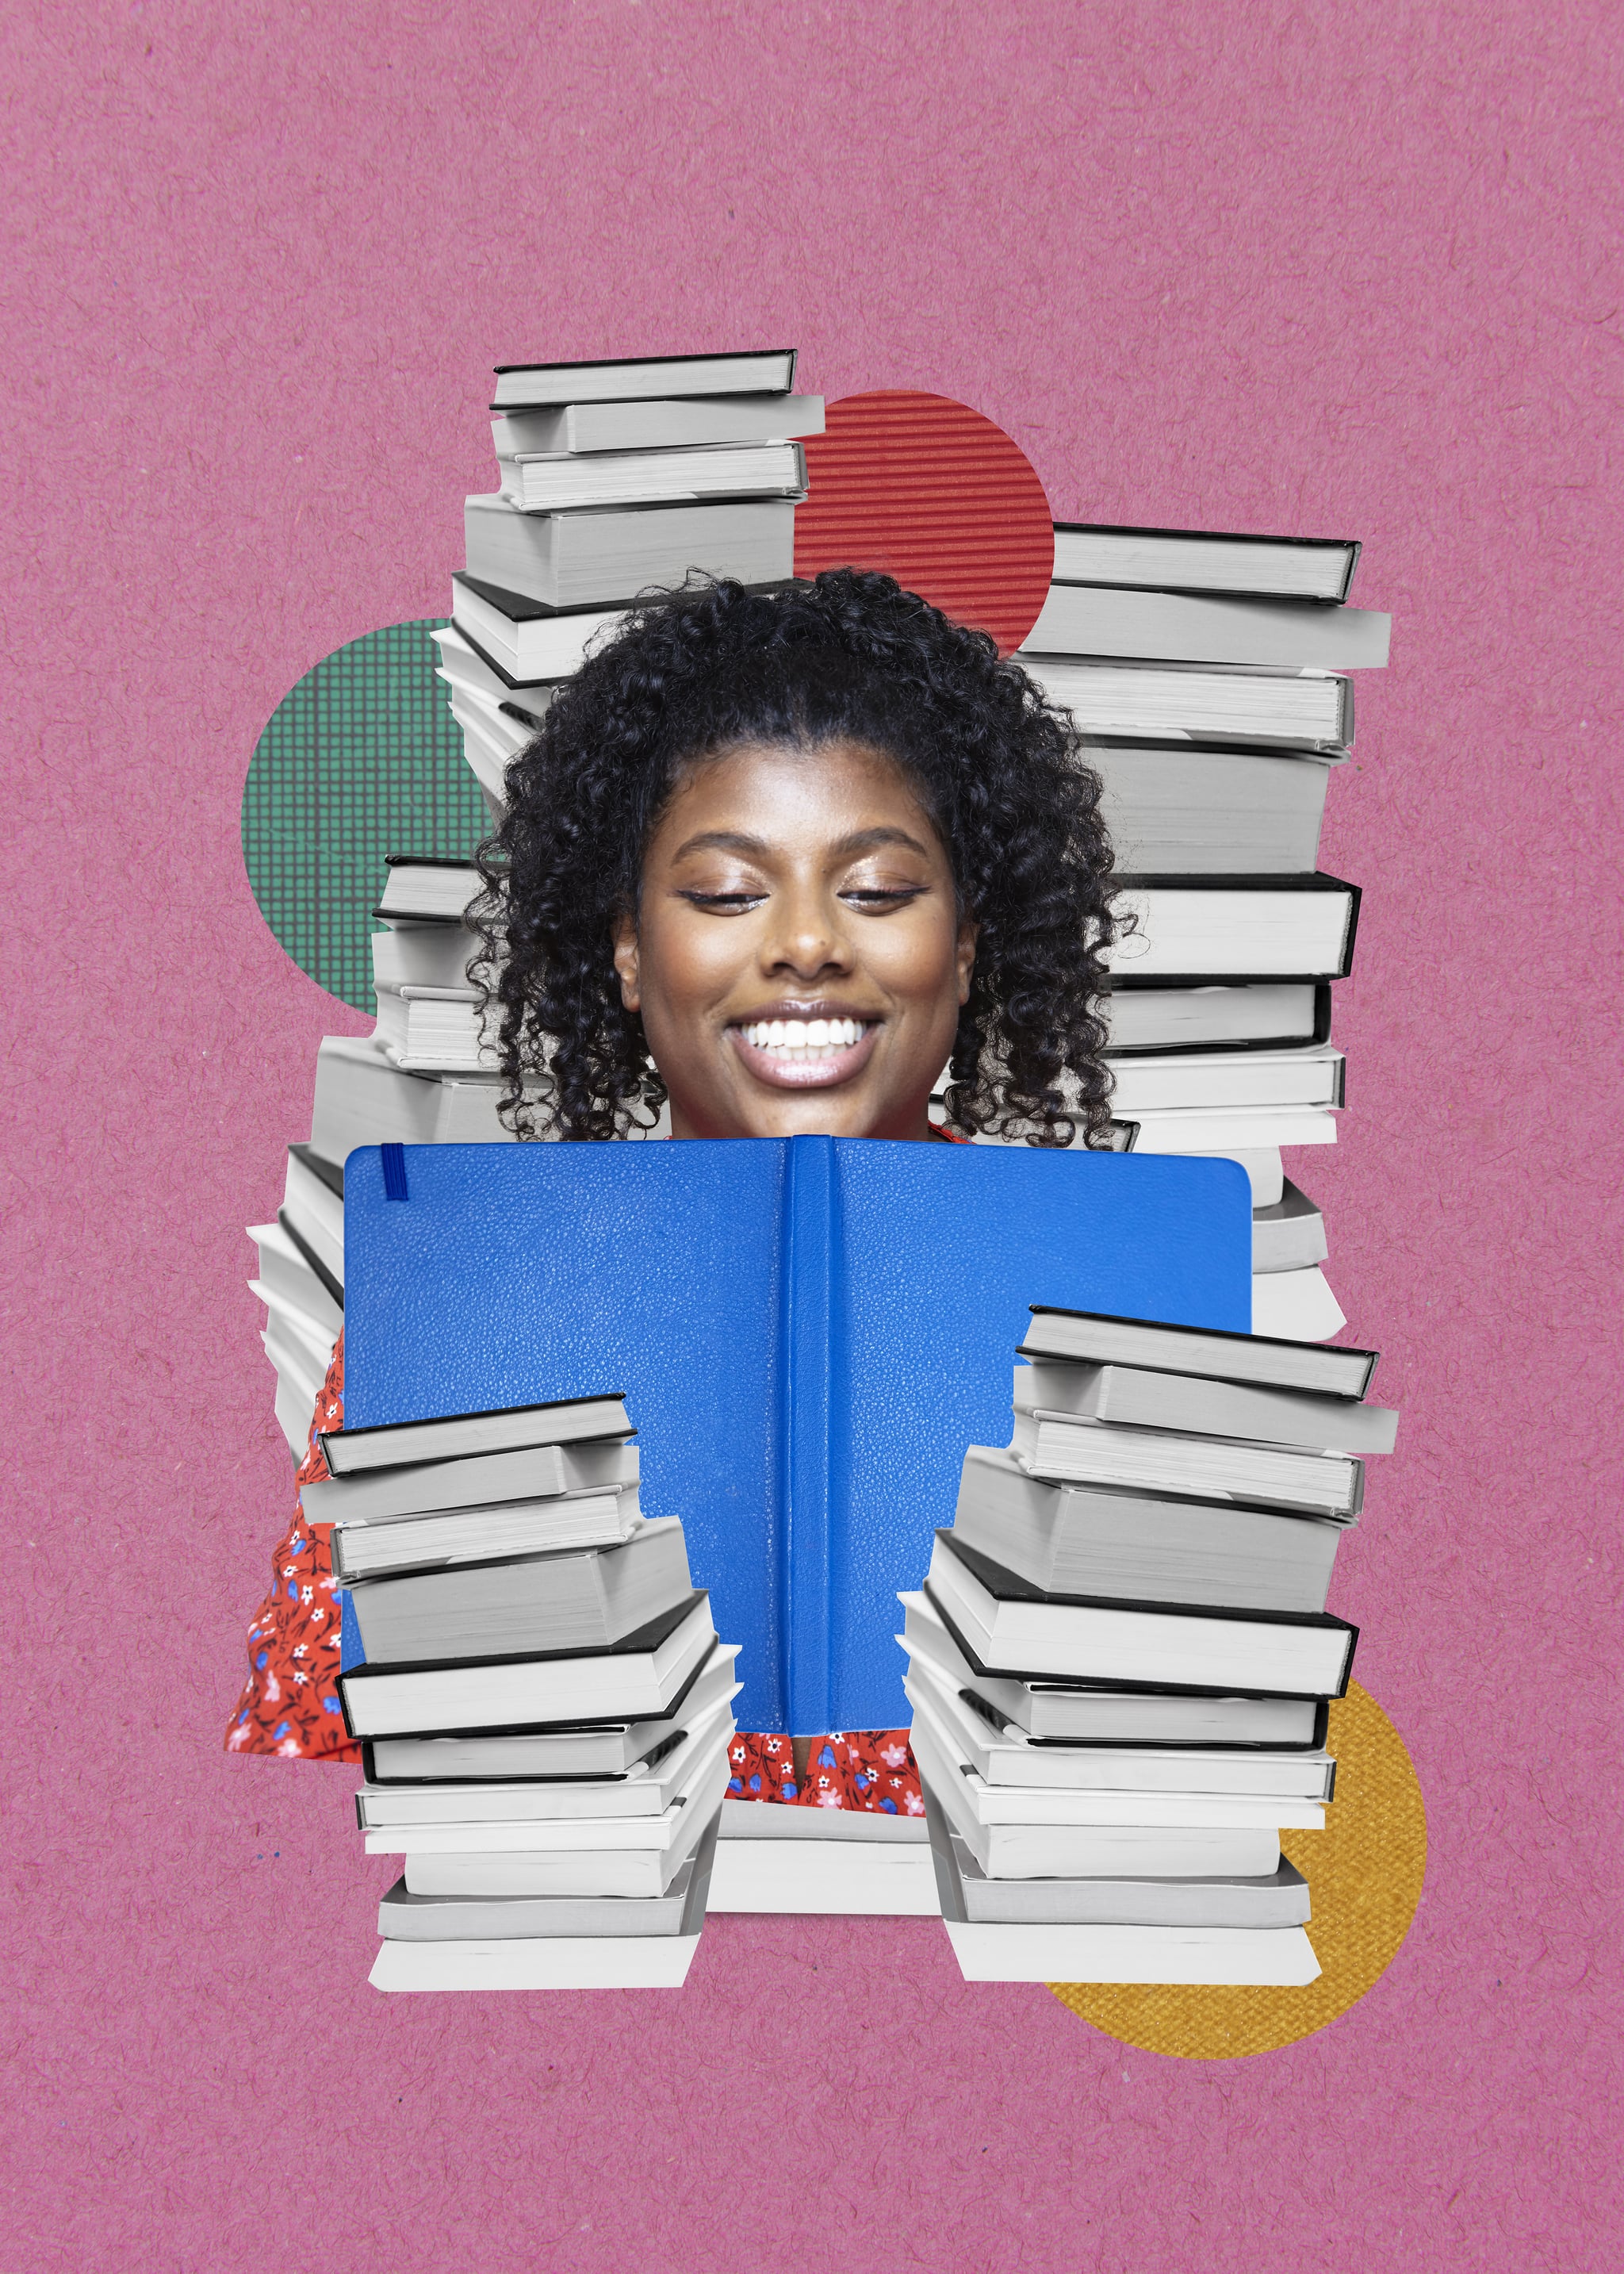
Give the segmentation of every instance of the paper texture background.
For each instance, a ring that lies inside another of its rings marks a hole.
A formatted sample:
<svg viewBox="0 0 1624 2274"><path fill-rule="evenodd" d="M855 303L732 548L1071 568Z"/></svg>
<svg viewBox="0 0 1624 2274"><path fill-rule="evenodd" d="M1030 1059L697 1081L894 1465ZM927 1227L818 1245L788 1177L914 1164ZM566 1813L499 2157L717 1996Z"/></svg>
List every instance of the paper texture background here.
<svg viewBox="0 0 1624 2274"><path fill-rule="evenodd" d="M8 1156L6 1770L14 1790L5 2264L22 2269L690 2270L1227 2270L1592 2267L1616 2183L1616 1047L1620 306L1617 16L1598 4L855 5L748 10L699 0L438 6L83 5L8 11L6 672ZM286 1140L306 1134L317 1037L365 1028L289 966L257 915L237 846L243 773L267 715L312 661L373 625L442 613L467 490L492 486L481 404L492 361L798 344L808 389L920 386L974 404L1022 443L1063 517L1364 537L1355 600L1395 612L1394 666L1362 693L1358 751L1332 792L1324 865L1365 885L1357 966L1336 1007L1353 1073L1340 1145L1298 1168L1330 1224L1332 1284L1406 1422L1342 1564L1333 1608L1365 1627L1357 1674L1406 1738L1426 1795L1432 1863L1416 1926L1390 1973L1331 2029L1279 2054L1206 2067L1123 2049L1037 1987L965 1988L934 1922L713 1921L684 1993L382 2000L365 1987L385 1866L356 1856L345 1772L224 1758L218 1744L289 1490L240 1228L274 1209Z"/></svg>

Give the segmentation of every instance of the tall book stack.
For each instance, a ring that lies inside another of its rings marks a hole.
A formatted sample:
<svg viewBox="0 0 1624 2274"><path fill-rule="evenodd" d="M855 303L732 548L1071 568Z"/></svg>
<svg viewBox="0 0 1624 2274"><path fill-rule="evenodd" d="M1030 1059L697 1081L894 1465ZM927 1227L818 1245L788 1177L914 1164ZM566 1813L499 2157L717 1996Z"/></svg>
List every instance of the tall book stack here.
<svg viewBox="0 0 1624 2274"><path fill-rule="evenodd" d="M680 1985L702 1925L733 1728L734 1648L717 1641L706 1595L692 1587L680 1521L640 1516L638 1455L622 1399L604 1397L327 1434L321 1440L332 1478L304 1488L306 1515L331 1525L334 1572L345 1588L340 1695L350 1734L364 1742L366 1778L356 1799L367 1852L403 1856L402 1876L381 1901L374 1987L403 1990Z"/></svg>
<svg viewBox="0 0 1624 2274"><path fill-rule="evenodd" d="M939 1532L922 1592L905 1596L906 1681L944 1916L966 1978L1297 1985L1316 1978L1308 1885L1280 1852L1280 1831L1322 1829L1335 1773L1324 1747L1329 1701L1347 1690L1357 1630L1324 1610L1337 1547L1361 1507L1365 1457L1392 1449L1397 1414L1364 1403L1375 1353L1036 1308L1015 1374L1014 1432L1009 1449L969 1449L952 1528Z"/></svg>
<svg viewBox="0 0 1624 2274"><path fill-rule="evenodd" d="M436 635L453 713L463 734L465 752L496 818L502 813L506 770L543 719L555 688L578 667L594 637L614 626L626 604L645 588L679 585L692 568L754 584L782 580L793 573L794 505L806 494L806 466L800 439L823 432L823 398L793 395L794 350L631 361L498 367L492 425L500 489L465 501L466 568L453 578L452 627Z"/></svg>
<svg viewBox="0 0 1624 2274"><path fill-rule="evenodd" d="M539 727L557 685L578 667L590 642L643 590L680 584L691 568L757 584L793 573L794 505L805 495L804 438L823 432L823 398L793 394L793 350L629 361L500 366L492 410L499 489L464 501L465 568L453 576L452 625L436 634L451 711L493 821L502 818L506 769ZM501 1090L466 968L480 943L462 920L481 882L470 864L416 851L391 855L372 946L379 1020L372 1037L326 1036L319 1050L309 1158L313 1173L330 1179L338 1215L338 1257L325 1291L289 1255L277 1227L249 1227L260 1254L253 1290L268 1306L262 1339L278 1374L277 1416L295 1457L302 1455L313 1403L342 1322L342 1165L357 1145L512 1142L495 1110Z"/></svg>
<svg viewBox="0 0 1624 2274"><path fill-rule="evenodd" d="M1334 1143L1344 1091L1343 1056L1330 1043L1330 986L1351 968L1358 888L1318 872L1319 840L1329 778L1353 742L1353 671L1387 664L1390 617L1345 605L1359 551L1357 544L1056 524L1054 584L1019 660L1089 736L1119 870L1118 906L1135 923L1112 952L1111 1054L1116 1077L1113 1109L1137 1151L1227 1156L1247 1169L1254 1206L1253 1328L1273 1337L1323 1340L1346 1323L1320 1268L1328 1251L1320 1210L1284 1173L1282 1149Z"/></svg>

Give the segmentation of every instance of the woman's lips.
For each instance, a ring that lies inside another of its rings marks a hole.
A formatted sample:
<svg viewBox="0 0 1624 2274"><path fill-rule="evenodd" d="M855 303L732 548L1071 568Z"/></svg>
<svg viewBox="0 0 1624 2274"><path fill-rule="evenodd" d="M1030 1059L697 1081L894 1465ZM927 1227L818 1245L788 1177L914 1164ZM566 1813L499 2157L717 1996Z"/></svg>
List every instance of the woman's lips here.
<svg viewBox="0 0 1624 2274"><path fill-rule="evenodd" d="M832 1087L853 1078L866 1065L877 1042L882 1022L838 1018L831 1020L748 1021L726 1029L737 1054L755 1078L773 1088L793 1089Z"/></svg>

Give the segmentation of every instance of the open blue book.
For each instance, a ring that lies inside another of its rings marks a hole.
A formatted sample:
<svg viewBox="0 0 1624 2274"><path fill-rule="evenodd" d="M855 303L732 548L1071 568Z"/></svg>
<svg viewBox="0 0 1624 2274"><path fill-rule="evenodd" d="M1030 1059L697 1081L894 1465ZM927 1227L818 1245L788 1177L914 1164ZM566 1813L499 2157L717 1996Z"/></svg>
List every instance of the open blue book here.
<svg viewBox="0 0 1624 2274"><path fill-rule="evenodd" d="M353 1427L615 1390L625 1395L642 1445L644 1512L683 1518L695 1584L710 1589L718 1632L741 1645L739 1725L801 1734L906 1725L896 1594L921 1580L936 1526L951 1522L966 1445L1009 1442L1012 1356L1034 1303L1244 1332L1251 1328L1251 1193L1243 1170L1224 1161L808 1138L796 1140L360 1148L346 1163L346 1423Z"/></svg>

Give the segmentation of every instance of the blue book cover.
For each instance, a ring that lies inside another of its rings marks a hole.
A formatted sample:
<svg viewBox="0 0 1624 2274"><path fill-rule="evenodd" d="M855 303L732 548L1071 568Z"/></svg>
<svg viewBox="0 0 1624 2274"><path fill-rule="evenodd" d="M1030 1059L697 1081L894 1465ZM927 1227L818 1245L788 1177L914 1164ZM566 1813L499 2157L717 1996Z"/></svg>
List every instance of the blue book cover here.
<svg viewBox="0 0 1624 2274"><path fill-rule="evenodd" d="M741 1645L739 1726L803 1734L906 1725L896 1594L922 1578L936 1526L951 1522L965 1447L1009 1442L1011 1365L1034 1303L1245 1332L1251 1326L1251 1199L1244 1171L1220 1161L802 1137L791 1140L359 1148L346 1162L346 1423L354 1427L612 1391L625 1395L642 1448L645 1512L682 1517L695 1584L709 1589L720 1635Z"/></svg>

